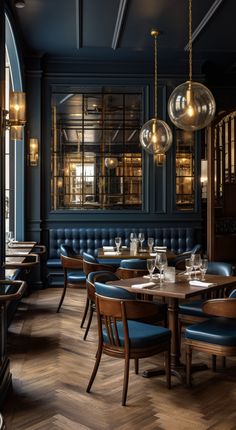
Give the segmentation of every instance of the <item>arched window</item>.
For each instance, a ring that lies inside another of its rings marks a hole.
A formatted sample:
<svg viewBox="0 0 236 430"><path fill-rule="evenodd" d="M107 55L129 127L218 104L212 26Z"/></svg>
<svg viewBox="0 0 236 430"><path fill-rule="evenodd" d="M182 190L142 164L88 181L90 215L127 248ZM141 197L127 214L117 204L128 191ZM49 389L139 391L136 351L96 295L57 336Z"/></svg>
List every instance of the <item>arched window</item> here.
<svg viewBox="0 0 236 430"><path fill-rule="evenodd" d="M6 231L12 231L14 237L18 240L24 240L24 141L16 141L10 140L10 136L9 131L6 131L5 154L5 167L6 175L5 179L6 189L5 193L6 221ZM7 13L5 17L6 51L6 92L5 96L6 104L6 109L8 109L9 103L9 94L10 90L17 91L22 91L22 78L18 53L14 36Z"/></svg>

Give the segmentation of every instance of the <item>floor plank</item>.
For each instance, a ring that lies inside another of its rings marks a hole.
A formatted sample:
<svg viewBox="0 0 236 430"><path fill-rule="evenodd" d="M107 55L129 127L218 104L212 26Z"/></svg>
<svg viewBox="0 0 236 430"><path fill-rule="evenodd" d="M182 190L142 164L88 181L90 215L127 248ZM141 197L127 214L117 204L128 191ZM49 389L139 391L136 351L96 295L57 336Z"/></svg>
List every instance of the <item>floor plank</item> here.
<svg viewBox="0 0 236 430"><path fill-rule="evenodd" d="M2 411L8 430L52 430L56 429L75 430L135 430L139 429L148 430L236 430L236 412L235 408L236 390L236 359L227 360L227 371L214 373L210 370L195 374L192 389L184 387L176 378L172 376L172 390L166 388L165 377L146 379L142 377L142 371L157 364L162 365L162 356L140 360L140 375L135 375L131 366L127 406L121 407L121 401L124 361L103 356L97 376L90 394L85 391L94 362L97 335L95 318L86 341L82 341L84 330L79 328L85 301L85 290L69 290L60 313L55 313L62 290L53 288L34 292L28 297L24 298L9 329L8 340L8 349L11 362L11 370L13 377L13 389L6 402ZM194 359L203 359L209 364L208 357L197 355Z"/></svg>

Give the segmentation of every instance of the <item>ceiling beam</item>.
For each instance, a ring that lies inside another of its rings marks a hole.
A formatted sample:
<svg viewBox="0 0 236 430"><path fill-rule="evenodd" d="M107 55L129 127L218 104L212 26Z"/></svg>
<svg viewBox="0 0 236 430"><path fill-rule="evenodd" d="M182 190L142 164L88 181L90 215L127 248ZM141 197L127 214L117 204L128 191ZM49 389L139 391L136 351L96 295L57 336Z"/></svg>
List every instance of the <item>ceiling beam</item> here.
<svg viewBox="0 0 236 430"><path fill-rule="evenodd" d="M224 0L215 0L214 2L199 24L196 28L192 34L192 43L196 39L207 24L221 4L222 4ZM185 46L184 50L187 51L189 50L189 43Z"/></svg>
<svg viewBox="0 0 236 430"><path fill-rule="evenodd" d="M80 48L82 48L83 42L83 24L82 26L83 18L82 20L83 13L82 0L75 0L76 16L76 47L79 51Z"/></svg>
<svg viewBox="0 0 236 430"><path fill-rule="evenodd" d="M116 23L113 36L111 47L115 50L118 48L119 42L121 36L121 32L123 27L126 14L127 7L128 3L128 0L120 0L119 9L118 11Z"/></svg>

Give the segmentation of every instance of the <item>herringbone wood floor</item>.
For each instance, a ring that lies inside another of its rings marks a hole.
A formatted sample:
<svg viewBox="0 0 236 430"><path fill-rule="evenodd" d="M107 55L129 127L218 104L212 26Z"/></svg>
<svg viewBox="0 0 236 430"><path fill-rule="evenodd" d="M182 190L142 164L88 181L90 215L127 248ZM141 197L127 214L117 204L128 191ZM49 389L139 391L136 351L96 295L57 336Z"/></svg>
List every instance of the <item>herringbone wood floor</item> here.
<svg viewBox="0 0 236 430"><path fill-rule="evenodd" d="M7 430L52 430L56 429L73 430L198 430L236 430L236 360L228 360L228 368L226 372L213 374L210 370L194 374L194 388L189 389L180 384L176 378L172 376L172 388L169 392L166 386L164 377L146 379L142 377L142 370L162 362L162 356L140 361L140 375L135 375L131 366L127 406L121 407L121 395L123 372L123 361L104 356L90 395L85 392L86 387L94 362L96 347L96 318L86 341L82 340L84 330L79 328L85 299L85 290L69 290L60 313L55 313L61 289L47 289L32 293L28 298L23 299L15 318L9 329L8 341L13 379L13 391L2 410L7 426Z"/></svg>

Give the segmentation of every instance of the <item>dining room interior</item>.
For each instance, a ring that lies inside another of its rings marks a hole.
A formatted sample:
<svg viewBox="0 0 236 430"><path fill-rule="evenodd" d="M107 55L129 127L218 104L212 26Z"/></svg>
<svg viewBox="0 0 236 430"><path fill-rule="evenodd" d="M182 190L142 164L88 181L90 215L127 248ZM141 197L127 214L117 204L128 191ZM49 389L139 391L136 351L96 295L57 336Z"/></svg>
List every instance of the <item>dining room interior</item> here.
<svg viewBox="0 0 236 430"><path fill-rule="evenodd" d="M0 328L0 430L67 429L108 430L112 429L179 430L236 429L234 404L236 376L236 91L235 0L1 0L0 5L0 105L1 109L0 162Z"/></svg>

